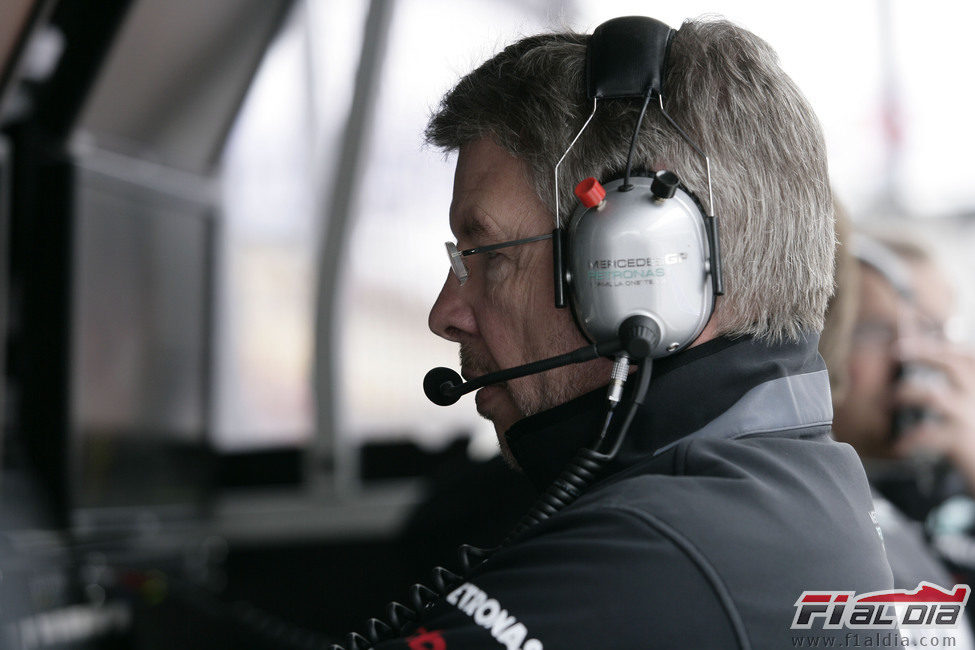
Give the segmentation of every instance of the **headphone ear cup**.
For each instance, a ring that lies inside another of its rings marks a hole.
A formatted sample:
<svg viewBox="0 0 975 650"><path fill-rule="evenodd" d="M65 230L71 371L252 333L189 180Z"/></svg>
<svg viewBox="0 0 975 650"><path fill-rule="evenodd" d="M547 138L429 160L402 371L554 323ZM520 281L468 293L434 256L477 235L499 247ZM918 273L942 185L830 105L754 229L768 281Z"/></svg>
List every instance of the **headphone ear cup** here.
<svg viewBox="0 0 975 650"><path fill-rule="evenodd" d="M710 318L714 305L714 293L709 270L711 255L706 217L695 198L682 188L672 172L658 172L655 177L629 177L631 189L621 191L622 179L613 180L605 185L605 198L597 204L584 199L573 214L568 231L568 245L561 251L568 269L572 310L580 330L594 343L618 338L621 323L634 316L648 317L659 327L661 336L650 355L655 358L666 356L686 347L698 337Z"/></svg>

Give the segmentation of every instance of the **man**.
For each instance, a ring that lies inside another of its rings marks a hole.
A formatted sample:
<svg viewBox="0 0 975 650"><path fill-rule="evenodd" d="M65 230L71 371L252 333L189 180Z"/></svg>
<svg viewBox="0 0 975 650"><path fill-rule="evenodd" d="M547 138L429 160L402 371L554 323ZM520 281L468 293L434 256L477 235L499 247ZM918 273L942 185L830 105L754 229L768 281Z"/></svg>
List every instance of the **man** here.
<svg viewBox="0 0 975 650"><path fill-rule="evenodd" d="M952 286L924 248L913 237L888 235L881 237L861 237L853 243L861 265L853 278L860 301L852 336L852 345L841 370L847 378L848 392L837 404L834 427L837 438L852 444L877 479L895 478L907 471L909 482L915 482L918 468L934 468L932 461L943 460L956 472L960 487L975 487L975 358L970 350L946 339L946 325L952 315L955 303ZM917 493L911 501L900 504L919 520L945 495L931 493L924 499Z"/></svg>
<svg viewBox="0 0 975 650"><path fill-rule="evenodd" d="M923 580L948 587L972 575L973 565L967 552L952 558L957 539L970 547L970 540L961 536L974 522L952 517L952 530L925 531L920 522L953 492L957 494L973 483L975 466L975 360L969 351L947 340L945 334L954 306L954 291L915 233L892 231L888 225L883 235L841 234L845 271L838 276L838 287L824 339L834 340L832 355L821 345L834 379L846 388L841 394L834 391L834 437L852 445L861 456L873 484L875 507L896 589L912 589ZM964 621L951 633L958 648L975 647L970 627ZM838 317L837 303L855 296L856 306L848 320ZM946 540L951 540L943 551L936 547ZM943 538L928 541L932 531Z"/></svg>
<svg viewBox="0 0 975 650"><path fill-rule="evenodd" d="M975 354L946 337L947 324L954 312L954 289L915 234L891 234L889 227L884 235L859 235L850 242L860 265L840 281L841 291L857 294L858 304L847 353L830 362L846 379L848 389L842 399L835 399L834 436L856 448L877 488L914 519L922 520L950 495L969 493L975 484Z"/></svg>
<svg viewBox="0 0 975 650"><path fill-rule="evenodd" d="M654 361L652 382L619 452L578 499L534 525L465 574L435 586L441 597L415 598L413 613L394 607L397 620L373 636L406 636L377 644L381 648L749 648L794 647L796 603L804 590L876 591L891 588L891 577L875 525L865 476L853 450L831 440L828 379L815 345L832 285L833 223L823 140L814 114L763 41L724 20L686 22L670 41L662 91L668 114L711 159L711 176L720 218L726 292L689 348ZM522 39L476 69L447 94L426 131L432 144L459 152L449 220L460 250L538 237L550 231L555 211L553 169L593 107L585 89L587 36L555 33ZM539 239L464 257L463 276L450 272L429 317L432 331L459 344L463 374L467 379L577 349L587 343L570 310L553 306L553 243ZM581 447L591 445L602 421L612 361L599 359L482 388L476 395L477 410L494 423L504 454L543 490ZM564 223L572 212L571 187L589 175L604 181L622 176L642 101L611 100L599 109L559 169L559 219ZM649 107L635 149L635 168L674 170L690 190L706 198L708 186L701 158L662 113ZM814 636L843 638L847 630L825 629L818 618L804 630Z"/></svg>

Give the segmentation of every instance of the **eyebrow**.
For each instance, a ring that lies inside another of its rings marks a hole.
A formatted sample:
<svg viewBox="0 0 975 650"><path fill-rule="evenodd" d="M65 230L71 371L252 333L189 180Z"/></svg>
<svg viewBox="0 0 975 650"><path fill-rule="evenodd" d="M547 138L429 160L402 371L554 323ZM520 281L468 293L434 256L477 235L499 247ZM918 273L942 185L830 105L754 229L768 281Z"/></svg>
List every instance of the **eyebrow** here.
<svg viewBox="0 0 975 650"><path fill-rule="evenodd" d="M460 240L465 238L475 240L479 238L488 238L500 234L498 229L492 225L484 218L483 213L480 209L474 209L467 214L463 219L457 235Z"/></svg>

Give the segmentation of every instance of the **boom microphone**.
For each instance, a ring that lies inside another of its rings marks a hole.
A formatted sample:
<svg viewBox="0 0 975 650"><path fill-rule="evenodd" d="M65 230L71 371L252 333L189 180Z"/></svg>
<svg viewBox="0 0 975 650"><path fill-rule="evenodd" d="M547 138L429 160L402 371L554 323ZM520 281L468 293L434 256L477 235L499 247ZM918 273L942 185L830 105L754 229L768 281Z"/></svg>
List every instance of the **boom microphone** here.
<svg viewBox="0 0 975 650"><path fill-rule="evenodd" d="M562 355L483 375L465 383L459 374L450 369L442 367L434 368L425 375L423 382L424 393L434 403L441 406L453 405L463 395L488 385L498 383L568 365L589 361L599 357L611 355L621 350L623 346L618 339L583 347Z"/></svg>
<svg viewBox="0 0 975 650"><path fill-rule="evenodd" d="M456 390L464 383L462 378L456 371L443 367L438 367L429 371L425 376L423 382L423 390L428 399L440 406L448 406L454 404L462 394Z"/></svg>

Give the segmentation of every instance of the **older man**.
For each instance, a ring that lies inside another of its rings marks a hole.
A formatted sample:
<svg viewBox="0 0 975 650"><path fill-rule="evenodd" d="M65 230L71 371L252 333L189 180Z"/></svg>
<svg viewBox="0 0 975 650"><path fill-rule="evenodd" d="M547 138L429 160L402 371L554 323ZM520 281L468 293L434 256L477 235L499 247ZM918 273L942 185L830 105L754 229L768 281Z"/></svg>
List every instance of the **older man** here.
<svg viewBox="0 0 975 650"><path fill-rule="evenodd" d="M412 607L391 606L392 622L371 622L370 639L352 638L352 644L420 648L780 648L827 637L846 639L841 607L832 625L819 596L804 600L804 591L860 593L889 589L892 583L861 465L852 449L831 439L829 381L816 345L832 283L833 215L822 135L812 110L762 40L725 21L689 21L675 32L628 19L597 30L600 38L568 33L528 37L510 46L460 81L445 97L426 131L431 143L459 152L449 221L457 241L448 245L454 266L429 316L432 331L460 345L462 371L467 380L600 343L600 310L587 302L586 292L613 292L602 302L631 306L643 343L628 347L643 382L654 360L647 393L629 385L629 416L618 424L605 396L615 361L599 358L485 386L476 395L477 410L494 423L504 455L542 490L556 481L530 519L483 561L468 561L460 575L439 572L433 591L415 590ZM630 248L635 241L655 245L655 216L613 222L621 204L654 211L676 196L670 176L630 170L674 171L685 189L719 208L725 291L713 279L719 263L709 218L686 198L688 245L666 258ZM621 99L636 62L626 60L627 38L654 43L667 60L637 99ZM616 260L587 259L579 220L591 218L597 238L628 252ZM623 266L618 284L583 269ZM598 349L616 357L616 384L627 376L616 345ZM563 281L573 290L570 310L555 306ZM628 428L617 453L605 451L604 440ZM550 236L555 219L571 233L564 252L559 231ZM583 261L566 275L552 257ZM674 335L670 317L698 325ZM580 190L581 208L570 191L586 177L595 177ZM695 251L702 246L704 262L695 268Z"/></svg>

